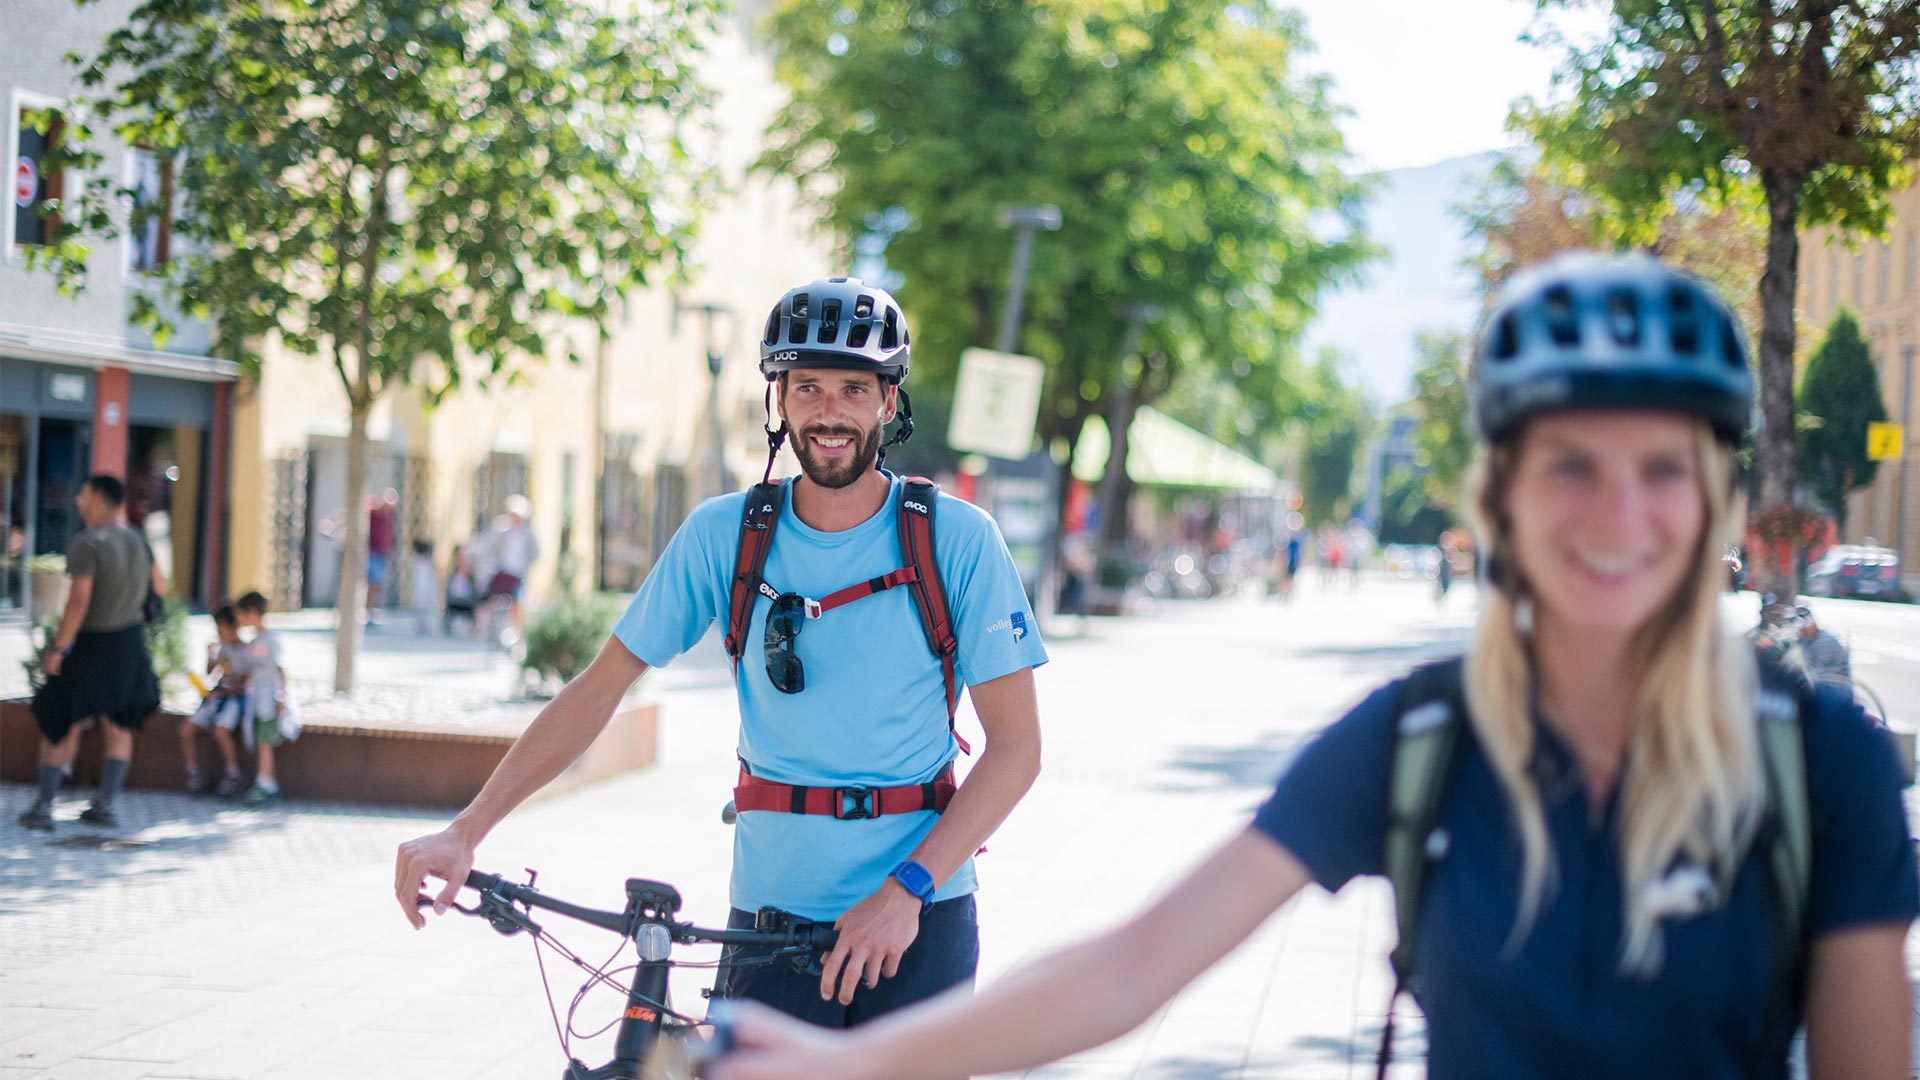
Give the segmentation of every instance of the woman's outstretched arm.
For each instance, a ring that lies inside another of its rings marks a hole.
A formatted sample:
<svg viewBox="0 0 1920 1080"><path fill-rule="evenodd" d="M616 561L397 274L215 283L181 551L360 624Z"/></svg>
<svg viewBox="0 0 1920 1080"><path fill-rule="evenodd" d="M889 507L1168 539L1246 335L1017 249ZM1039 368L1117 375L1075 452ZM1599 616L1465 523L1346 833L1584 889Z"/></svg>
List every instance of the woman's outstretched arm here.
<svg viewBox="0 0 1920 1080"><path fill-rule="evenodd" d="M735 1051L709 1071L714 1080L776 1080L833 1076L853 1080L929 1080L1030 1068L1108 1042L1141 1024L1177 992L1239 944L1310 880L1307 869L1289 852L1263 833L1250 829L1223 845L1148 910L1125 924L1022 967L978 994L958 990L849 1032L828 1032L746 1004L735 1007Z"/></svg>

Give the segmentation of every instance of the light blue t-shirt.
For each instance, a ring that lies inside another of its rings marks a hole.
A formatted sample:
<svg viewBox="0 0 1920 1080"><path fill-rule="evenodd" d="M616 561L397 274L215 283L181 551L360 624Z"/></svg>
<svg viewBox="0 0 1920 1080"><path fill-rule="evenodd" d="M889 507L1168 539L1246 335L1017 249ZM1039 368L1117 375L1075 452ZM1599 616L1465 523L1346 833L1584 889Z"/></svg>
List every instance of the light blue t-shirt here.
<svg viewBox="0 0 1920 1080"><path fill-rule="evenodd" d="M948 727L942 667L927 645L907 587L895 587L804 621L794 647L804 667L805 690L798 694L779 693L766 675L763 644L769 600L757 596L736 681L742 716L739 752L757 777L806 786L898 786L930 782L958 753ZM863 820L754 810L738 815L730 901L744 911L772 905L816 921L833 919L877 890L938 820L932 811ZM935 552L958 641L958 679L969 687L1047 662L1017 572L994 520L973 504L942 494L935 512ZM716 621L725 624L746 493L705 500L679 529L613 631L616 638L648 666L663 666L698 643ZM876 515L848 531L822 532L802 523L786 500L763 576L773 590L818 598L903 566L896 520L898 479ZM934 895L937 900L971 893L978 887L971 858Z"/></svg>

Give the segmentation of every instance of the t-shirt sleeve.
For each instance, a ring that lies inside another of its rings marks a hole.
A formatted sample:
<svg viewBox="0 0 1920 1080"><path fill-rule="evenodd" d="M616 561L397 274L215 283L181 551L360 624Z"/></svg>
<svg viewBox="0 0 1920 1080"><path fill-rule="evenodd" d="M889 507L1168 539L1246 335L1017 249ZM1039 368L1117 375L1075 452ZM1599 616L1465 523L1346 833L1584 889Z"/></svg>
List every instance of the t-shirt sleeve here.
<svg viewBox="0 0 1920 1080"><path fill-rule="evenodd" d="M744 505L740 497L711 499L701 505L675 533L614 628L613 636L649 667L663 667L698 643L718 618L723 617L728 599L723 591L738 544L739 518ZM732 542L721 543L723 535Z"/></svg>
<svg viewBox="0 0 1920 1080"><path fill-rule="evenodd" d="M1810 929L1813 935L1867 924L1910 921L1920 913L1920 874L1901 794L1902 780L1889 733L1874 726L1844 692L1822 687L1803 711L1811 814L1813 860L1810 885Z"/></svg>
<svg viewBox="0 0 1920 1080"><path fill-rule="evenodd" d="M96 574L98 563L98 551L93 539L83 533L74 537L69 543L67 551L67 572L72 578L91 578Z"/></svg>
<svg viewBox="0 0 1920 1080"><path fill-rule="evenodd" d="M977 507L958 499L942 497L936 516L936 553L958 644L957 665L961 681L970 687L1025 669L1042 666L1048 659L1015 564L994 521Z"/></svg>
<svg viewBox="0 0 1920 1080"><path fill-rule="evenodd" d="M1312 739L1286 767L1269 799L1257 812L1252 826L1284 847L1307 867L1315 881L1334 892L1355 876L1384 874L1384 840L1387 793L1397 719L1395 700L1398 682L1381 688Z"/></svg>

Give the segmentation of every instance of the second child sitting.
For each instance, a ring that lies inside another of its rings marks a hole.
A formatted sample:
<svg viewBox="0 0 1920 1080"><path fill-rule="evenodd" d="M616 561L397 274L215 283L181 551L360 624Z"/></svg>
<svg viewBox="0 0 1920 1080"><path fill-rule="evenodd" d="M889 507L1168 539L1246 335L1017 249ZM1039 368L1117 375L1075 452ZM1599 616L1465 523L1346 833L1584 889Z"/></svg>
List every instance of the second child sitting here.
<svg viewBox="0 0 1920 1080"><path fill-rule="evenodd" d="M220 674L217 682L188 721L179 726L186 775L184 783L189 794L212 794L226 799L239 794L244 786L238 763L234 733L247 718L246 677L239 671L245 646L240 639L235 607L223 603L213 613L218 640L209 649L207 672ZM219 782L214 783L199 769L197 738L198 731L209 732L225 765Z"/></svg>
<svg viewBox="0 0 1920 1080"><path fill-rule="evenodd" d="M235 602L238 625L253 632L244 650L244 668L248 681L245 694L251 721L245 725L248 746L256 752L255 782L243 800L250 806L268 806L280 802L281 796L275 765L275 749L299 736L299 724L288 702L279 641L263 624L268 601L258 591L249 591Z"/></svg>

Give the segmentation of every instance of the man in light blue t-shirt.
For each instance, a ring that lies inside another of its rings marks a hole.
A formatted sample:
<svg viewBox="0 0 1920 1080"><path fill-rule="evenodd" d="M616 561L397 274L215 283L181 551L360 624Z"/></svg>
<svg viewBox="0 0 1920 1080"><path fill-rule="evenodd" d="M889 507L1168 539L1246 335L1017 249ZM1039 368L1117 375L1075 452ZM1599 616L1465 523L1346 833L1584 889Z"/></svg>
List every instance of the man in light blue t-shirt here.
<svg viewBox="0 0 1920 1080"><path fill-rule="evenodd" d="M695 646L716 624L730 634L742 720L730 926L750 926L763 907L835 924L841 934L818 977L729 948L716 989L718 996L754 999L818 1024L850 1026L972 981L978 957L972 857L1030 787L1038 772L1040 737L1032 669L1047 661L1018 576L994 521L972 504L942 495L932 509L932 549L955 640L950 679L966 687L987 739L964 782L955 782L949 674L928 644L912 562L903 555L901 481L880 467L886 449L911 433L907 325L892 295L854 279L829 279L790 290L775 308L763 335L761 368L778 393L782 425L774 440L791 439L803 472L765 503L769 542L758 588L735 591L733 585L751 493L720 496L698 507L668 545L596 660L531 725L481 792L445 831L401 845L396 876L397 897L416 928L424 923L413 899L428 875L446 880L435 907L451 902L486 832L587 748L635 679ZM903 427L883 445L882 436L898 411Z"/></svg>

